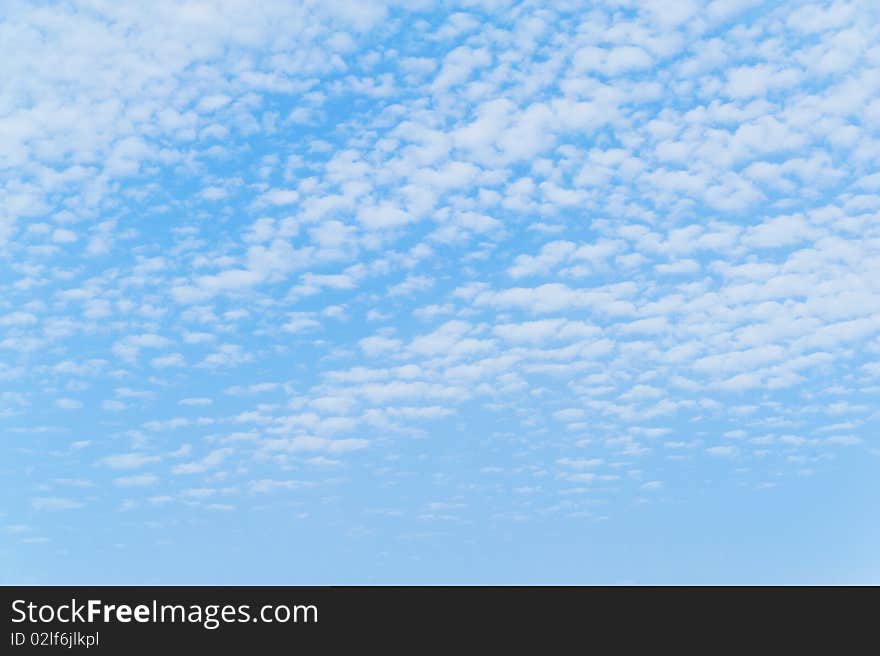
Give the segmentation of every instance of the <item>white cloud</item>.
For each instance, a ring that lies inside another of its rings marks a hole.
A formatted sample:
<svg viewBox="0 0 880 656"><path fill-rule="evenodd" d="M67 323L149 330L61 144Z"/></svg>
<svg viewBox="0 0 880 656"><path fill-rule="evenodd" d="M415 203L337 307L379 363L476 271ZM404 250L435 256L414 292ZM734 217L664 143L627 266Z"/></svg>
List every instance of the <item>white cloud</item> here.
<svg viewBox="0 0 880 656"><path fill-rule="evenodd" d="M36 497L31 500L31 506L34 510L41 511L56 511L69 510L83 508L86 504L72 499L59 497Z"/></svg>
<svg viewBox="0 0 880 656"><path fill-rule="evenodd" d="M134 469L142 467L148 464L159 462L160 458L157 456L141 453L132 452L130 453L109 455L100 459L100 463L113 469Z"/></svg>
<svg viewBox="0 0 880 656"><path fill-rule="evenodd" d="M162 507L169 535L202 510L250 509L251 493L278 493L260 503L308 502L314 518L326 522L338 498L351 503L352 516L367 517L366 478L404 499L446 494L441 505L392 509L401 522L457 519L475 526L537 518L592 519L677 494L678 470L724 472L749 489L846 466L870 448L880 329L878 151L877 23L858 4L810 2L766 8L749 1L596 3L580 14L552 4L489 2L439 13L411 3L181 3L163 0L151 3L10 4L0 31L14 53L0 62L4 82L0 130L0 249L8 266L0 287L0 427L17 446L7 455L35 495L6 512L90 507L52 491L84 476L45 476L45 462L154 472L96 479L91 494L135 515ZM461 498L481 494L480 508Z"/></svg>

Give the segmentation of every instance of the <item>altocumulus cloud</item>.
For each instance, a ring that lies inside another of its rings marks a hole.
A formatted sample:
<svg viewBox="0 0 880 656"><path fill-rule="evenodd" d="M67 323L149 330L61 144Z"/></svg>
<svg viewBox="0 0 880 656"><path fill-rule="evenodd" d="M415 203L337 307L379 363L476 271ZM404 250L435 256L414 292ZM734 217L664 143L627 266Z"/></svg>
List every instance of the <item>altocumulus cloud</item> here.
<svg viewBox="0 0 880 656"><path fill-rule="evenodd" d="M52 8L11 0L0 21L0 253L0 425L15 487L30 491L4 509L11 525L41 522L28 511L125 512L150 526L211 511L312 503L315 522L340 498L348 501L353 534L368 535L367 518L394 517L400 530L437 521L603 520L676 493L695 468L753 490L772 490L874 453L880 377L880 22L876 5L865 2L461 2L434 8L421 3L203 2L97 3L74 0ZM73 500L56 491L73 470L95 472L89 496Z"/></svg>

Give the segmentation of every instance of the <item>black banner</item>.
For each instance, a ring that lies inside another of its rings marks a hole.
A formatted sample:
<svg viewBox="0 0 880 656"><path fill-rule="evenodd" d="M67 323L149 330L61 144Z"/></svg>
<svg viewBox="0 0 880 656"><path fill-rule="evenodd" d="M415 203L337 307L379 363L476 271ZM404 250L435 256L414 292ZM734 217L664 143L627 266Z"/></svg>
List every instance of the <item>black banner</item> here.
<svg viewBox="0 0 880 656"><path fill-rule="evenodd" d="M709 654L724 646L753 650L771 645L787 651L797 642L838 647L845 641L875 638L875 589L831 588L470 587L1 587L5 633L1 652L9 654L74 650L90 653L290 653L303 649L333 650L357 646L374 650L392 649L419 652L436 647L468 653L475 642L500 648L527 647L545 653L606 649L704 647Z"/></svg>

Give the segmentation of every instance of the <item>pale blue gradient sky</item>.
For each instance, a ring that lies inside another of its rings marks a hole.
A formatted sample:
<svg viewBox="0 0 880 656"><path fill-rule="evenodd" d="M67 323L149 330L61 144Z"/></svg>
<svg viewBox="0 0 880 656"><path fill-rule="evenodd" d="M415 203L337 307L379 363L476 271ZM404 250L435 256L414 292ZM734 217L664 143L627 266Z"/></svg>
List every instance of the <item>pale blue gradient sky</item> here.
<svg viewBox="0 0 880 656"><path fill-rule="evenodd" d="M879 583L877 401L880 388L880 22L875 2L581 2L105 2L4 2L0 18L0 581L25 583L616 583Z"/></svg>

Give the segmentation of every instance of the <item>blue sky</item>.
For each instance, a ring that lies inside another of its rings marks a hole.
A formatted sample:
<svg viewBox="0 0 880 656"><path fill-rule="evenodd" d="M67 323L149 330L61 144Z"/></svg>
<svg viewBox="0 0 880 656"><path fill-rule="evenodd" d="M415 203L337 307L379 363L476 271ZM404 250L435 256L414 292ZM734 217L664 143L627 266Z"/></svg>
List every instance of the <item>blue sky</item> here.
<svg viewBox="0 0 880 656"><path fill-rule="evenodd" d="M118 2L87 0L53 3L10 1L0 8L0 576L6 583L880 583L878 396L880 388L880 16L874 2L763 2L759 0L570 2Z"/></svg>

